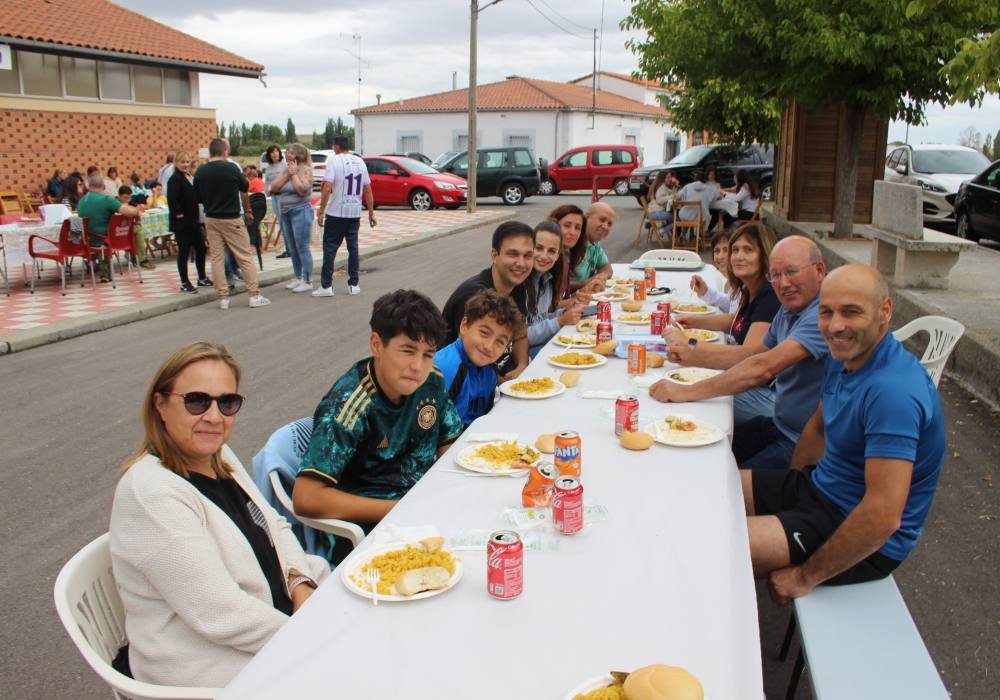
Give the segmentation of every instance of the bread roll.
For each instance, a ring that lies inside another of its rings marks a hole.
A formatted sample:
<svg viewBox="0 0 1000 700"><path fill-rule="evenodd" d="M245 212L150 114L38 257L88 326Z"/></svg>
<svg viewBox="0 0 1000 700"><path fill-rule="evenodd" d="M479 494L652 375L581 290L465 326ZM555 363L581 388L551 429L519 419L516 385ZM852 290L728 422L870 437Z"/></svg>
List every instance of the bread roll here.
<svg viewBox="0 0 1000 700"><path fill-rule="evenodd" d="M643 306L643 301L622 301L621 306L622 310L626 312L640 312Z"/></svg>
<svg viewBox="0 0 1000 700"><path fill-rule="evenodd" d="M449 572L444 567L425 567L407 571L398 578L395 584L395 588L400 595L409 596L428 590L438 590L446 587L450 578Z"/></svg>
<svg viewBox="0 0 1000 700"><path fill-rule="evenodd" d="M559 379L561 383L568 387L575 387L578 383L581 375L579 371L573 370L568 370L561 373Z"/></svg>
<svg viewBox="0 0 1000 700"><path fill-rule="evenodd" d="M618 341L614 340L608 340L594 347L593 351L598 354L607 356L612 354L618 346Z"/></svg>
<svg viewBox="0 0 1000 700"><path fill-rule="evenodd" d="M623 431L619 438L623 447L632 450L645 450L650 448L654 441L653 436L643 431Z"/></svg>
<svg viewBox="0 0 1000 700"><path fill-rule="evenodd" d="M576 324L576 331L583 333L587 333L596 331L597 325L597 321L594 319L583 319Z"/></svg>
<svg viewBox="0 0 1000 700"><path fill-rule="evenodd" d="M704 692L700 682L691 674L683 668L659 664L655 664L638 669L629 674L623 685L626 697L630 700L704 700Z"/></svg>
<svg viewBox="0 0 1000 700"><path fill-rule="evenodd" d="M535 447L541 452L547 454L553 454L555 449L554 442L556 433L543 433L535 440Z"/></svg>
<svg viewBox="0 0 1000 700"><path fill-rule="evenodd" d="M420 543L425 550L429 552L434 552L440 550L444 543L445 539L441 536L435 536L433 537L428 537L420 540Z"/></svg>
<svg viewBox="0 0 1000 700"><path fill-rule="evenodd" d="M664 364L664 358L662 355L655 353L647 353L647 366L651 368L661 368Z"/></svg>

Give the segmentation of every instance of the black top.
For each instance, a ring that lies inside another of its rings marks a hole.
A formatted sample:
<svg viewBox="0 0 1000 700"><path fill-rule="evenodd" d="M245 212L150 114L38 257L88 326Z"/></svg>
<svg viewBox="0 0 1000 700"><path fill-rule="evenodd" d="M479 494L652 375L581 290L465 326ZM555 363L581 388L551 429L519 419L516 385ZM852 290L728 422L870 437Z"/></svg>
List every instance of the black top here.
<svg viewBox="0 0 1000 700"><path fill-rule="evenodd" d="M463 282L459 285L446 302L442 312L449 329L448 344L455 341L458 337L460 325L465 313L465 307L469 299L479 291L485 289L495 289L491 266ZM515 302L522 315L527 317L527 291L522 283L513 288L510 295ZM513 368L512 353L513 346L511 342L505 352L495 364L498 374L502 375Z"/></svg>
<svg viewBox="0 0 1000 700"><path fill-rule="evenodd" d="M62 197L62 182L59 178L53 177L47 183L46 193L50 198L58 200Z"/></svg>
<svg viewBox="0 0 1000 700"><path fill-rule="evenodd" d="M741 310L736 313L730 332L738 344L743 344L751 325L756 322L762 322L771 323L774 317L780 308L780 303L770 282L765 281L763 286L755 297Z"/></svg>
<svg viewBox="0 0 1000 700"><path fill-rule="evenodd" d="M194 185L198 195L198 201L204 205L206 217L225 219L240 218L240 192L248 192L249 184L238 164L224 160L211 160L195 170Z"/></svg>
<svg viewBox="0 0 1000 700"><path fill-rule="evenodd" d="M258 507L233 479L210 478L191 471L189 480L198 491L222 510L234 523L247 539L268 582L274 607L287 615L292 615L292 603L285 591L284 576L263 515Z"/></svg>
<svg viewBox="0 0 1000 700"><path fill-rule="evenodd" d="M175 233L198 230L199 220L198 198L194 186L182 172L175 170L167 183L167 199L169 211L169 230ZM177 214L182 214L183 218L178 219Z"/></svg>

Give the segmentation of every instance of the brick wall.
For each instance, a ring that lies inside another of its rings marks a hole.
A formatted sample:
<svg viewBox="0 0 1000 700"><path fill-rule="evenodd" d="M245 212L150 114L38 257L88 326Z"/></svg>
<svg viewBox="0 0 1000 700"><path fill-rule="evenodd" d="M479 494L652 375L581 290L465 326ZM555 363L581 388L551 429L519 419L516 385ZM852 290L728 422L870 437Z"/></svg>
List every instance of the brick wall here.
<svg viewBox="0 0 1000 700"><path fill-rule="evenodd" d="M68 173L78 169L85 176L87 167L95 165L105 173L112 164L118 168L120 178L126 183L131 172L136 172L144 179L155 177L167 154L183 149L196 155L199 148L207 147L210 139L215 136L216 125L213 119L78 113L28 110L0 110L0 191L38 192L57 167Z"/></svg>

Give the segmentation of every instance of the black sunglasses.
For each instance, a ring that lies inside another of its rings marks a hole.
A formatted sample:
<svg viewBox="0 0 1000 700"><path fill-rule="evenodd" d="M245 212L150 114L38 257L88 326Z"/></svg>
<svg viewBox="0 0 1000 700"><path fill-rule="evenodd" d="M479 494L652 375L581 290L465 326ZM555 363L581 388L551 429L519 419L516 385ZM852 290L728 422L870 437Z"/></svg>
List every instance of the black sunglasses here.
<svg viewBox="0 0 1000 700"><path fill-rule="evenodd" d="M218 396L213 396L203 392L196 391L183 394L174 392L159 392L166 395L180 396L183 400L186 410L192 415L202 415L208 411L213 401L217 404L219 412L224 416L231 417L240 411L244 401L244 397L236 393L229 393Z"/></svg>

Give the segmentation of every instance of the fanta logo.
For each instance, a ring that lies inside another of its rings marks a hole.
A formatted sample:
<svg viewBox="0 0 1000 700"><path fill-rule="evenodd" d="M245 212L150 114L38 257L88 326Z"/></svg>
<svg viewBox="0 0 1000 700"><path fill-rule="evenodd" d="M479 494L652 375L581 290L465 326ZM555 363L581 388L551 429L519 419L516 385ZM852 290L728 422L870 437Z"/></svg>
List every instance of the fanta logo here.
<svg viewBox="0 0 1000 700"><path fill-rule="evenodd" d="M575 459L580 453L580 448L577 446L556 447L554 453L556 458L563 459Z"/></svg>

